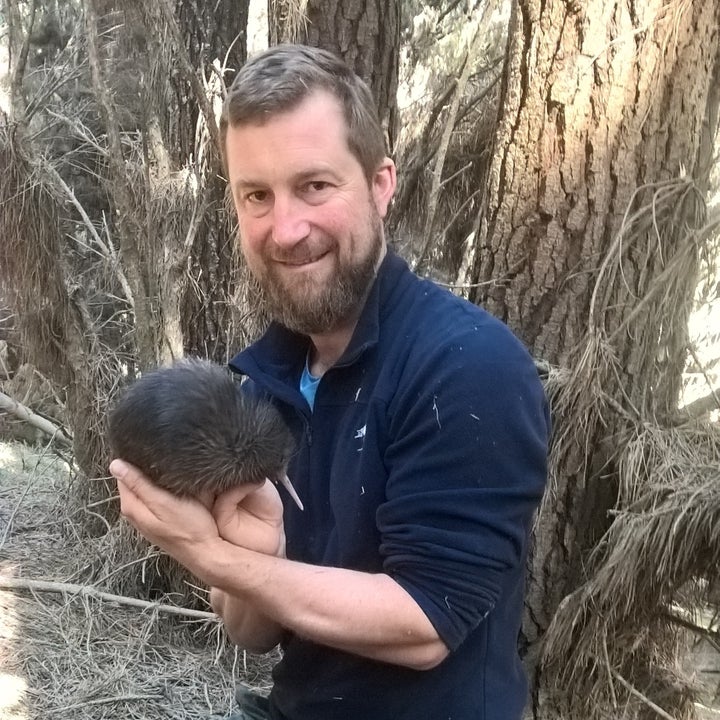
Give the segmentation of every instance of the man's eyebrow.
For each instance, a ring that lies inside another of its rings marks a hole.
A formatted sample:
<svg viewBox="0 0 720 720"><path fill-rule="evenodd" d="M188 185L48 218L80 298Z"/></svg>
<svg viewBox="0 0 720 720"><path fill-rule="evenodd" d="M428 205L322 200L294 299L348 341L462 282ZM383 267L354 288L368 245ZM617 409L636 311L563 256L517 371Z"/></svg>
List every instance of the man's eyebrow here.
<svg viewBox="0 0 720 720"><path fill-rule="evenodd" d="M329 167L325 166L319 166L315 167L311 167L296 174L293 179L300 182L312 179L317 176L328 176L336 180L340 180L340 176L333 170Z"/></svg>
<svg viewBox="0 0 720 720"><path fill-rule="evenodd" d="M335 181L341 181L341 175L328 166L323 165L319 165L304 169L292 175L290 180L292 184L300 183L308 181L319 176L325 177L329 177ZM247 177L248 178L240 177L233 184L233 189L239 191L245 190L249 188L263 188L268 186L267 183Z"/></svg>
<svg viewBox="0 0 720 720"><path fill-rule="evenodd" d="M247 178L238 178L233 184L233 188L236 190L241 190L246 189L251 187L254 188L262 187L264 185L257 181Z"/></svg>

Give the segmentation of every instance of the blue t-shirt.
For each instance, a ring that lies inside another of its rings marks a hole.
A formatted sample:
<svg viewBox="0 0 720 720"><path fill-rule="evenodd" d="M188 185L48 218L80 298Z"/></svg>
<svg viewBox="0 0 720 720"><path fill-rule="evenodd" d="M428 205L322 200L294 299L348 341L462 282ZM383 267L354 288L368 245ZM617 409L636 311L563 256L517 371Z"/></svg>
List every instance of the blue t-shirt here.
<svg viewBox="0 0 720 720"><path fill-rule="evenodd" d="M317 387L320 381L320 377L316 377L310 373L308 362L307 358L305 364L300 381L300 391L305 398L312 411L313 409Z"/></svg>

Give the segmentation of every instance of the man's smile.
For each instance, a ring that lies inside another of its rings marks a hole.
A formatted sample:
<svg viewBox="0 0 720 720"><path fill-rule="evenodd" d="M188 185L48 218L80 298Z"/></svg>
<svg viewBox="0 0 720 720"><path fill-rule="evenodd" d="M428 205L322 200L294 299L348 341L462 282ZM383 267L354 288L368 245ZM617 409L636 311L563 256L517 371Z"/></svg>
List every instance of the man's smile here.
<svg viewBox="0 0 720 720"><path fill-rule="evenodd" d="M279 258L275 259L275 262L288 267L305 268L310 266L316 264L330 254L330 249L325 251L311 255L305 255L301 257Z"/></svg>

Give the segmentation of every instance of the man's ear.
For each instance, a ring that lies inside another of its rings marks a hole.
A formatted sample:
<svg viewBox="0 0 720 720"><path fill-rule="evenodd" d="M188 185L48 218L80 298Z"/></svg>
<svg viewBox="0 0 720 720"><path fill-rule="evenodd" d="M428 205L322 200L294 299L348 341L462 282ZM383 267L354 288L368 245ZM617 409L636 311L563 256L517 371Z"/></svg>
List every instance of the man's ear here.
<svg viewBox="0 0 720 720"><path fill-rule="evenodd" d="M381 219L385 218L397 184L396 169L394 163L390 158L386 157L380 164L373 175L371 190L377 211Z"/></svg>

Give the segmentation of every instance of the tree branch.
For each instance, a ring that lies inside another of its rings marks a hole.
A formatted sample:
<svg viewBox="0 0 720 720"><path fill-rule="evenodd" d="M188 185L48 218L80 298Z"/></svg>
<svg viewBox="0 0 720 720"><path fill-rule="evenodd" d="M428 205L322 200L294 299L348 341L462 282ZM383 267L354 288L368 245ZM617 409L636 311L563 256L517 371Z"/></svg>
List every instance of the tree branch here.
<svg viewBox="0 0 720 720"><path fill-rule="evenodd" d="M55 713L84 708L85 707L106 704L113 704L121 702L154 700L162 700L165 696L158 694L150 694L146 695L123 695L100 698L85 701L71 705L63 706L58 708L54 708Z"/></svg>
<svg viewBox="0 0 720 720"><path fill-rule="evenodd" d="M709 375L706 366L701 362L693 345L692 344L688 344L687 348L693 359L696 365L700 368L706 383L710 390L709 396L713 398L714 404L710 404L709 409L720 409L720 398L716 390L713 385L712 380ZM709 402L707 397L702 399L707 403ZM696 408L701 406L696 405Z"/></svg>
<svg viewBox="0 0 720 720"><path fill-rule="evenodd" d="M72 441L60 428L50 421L43 417L35 413L27 407L4 393L0 392L0 409L5 410L21 420L31 425L61 443L71 448L72 446Z"/></svg>
<svg viewBox="0 0 720 720"><path fill-rule="evenodd" d="M69 583L36 580L21 578L11 578L0 575L0 589L20 590L25 589L37 592L47 592L84 597L88 597L132 607L202 620L209 620L219 622L218 616L214 613L143 600L109 593L101 591L93 586L87 586Z"/></svg>
<svg viewBox="0 0 720 720"><path fill-rule="evenodd" d="M78 200L74 192L65 182L53 166L47 161L43 159L42 164L45 171L50 175L52 179L65 193L80 215L86 228L106 259L110 261L114 269L119 282L124 292L129 305L134 309L134 296L131 288L122 268L114 251L111 243L107 244L102 240L93 224L82 205Z"/></svg>
<svg viewBox="0 0 720 720"><path fill-rule="evenodd" d="M672 622L691 631L703 637L716 651L720 653L720 629L716 629L711 626L705 627L697 624L671 611L665 611L663 616Z"/></svg>
<svg viewBox="0 0 720 720"><path fill-rule="evenodd" d="M134 201L132 181L128 174L123 153L120 125L111 95L102 73L97 28L97 12L95 6L100 0L85 0L85 25L89 67L100 114L106 129L108 145L107 158L114 186L112 190L112 198L117 214L117 226L119 230L120 254L123 260L135 317L135 338L139 364L143 368L157 364L158 356L157 328L158 320L154 307L153 277L149 274L155 271L150 244L144 234L145 229L138 218L140 209Z"/></svg>
<svg viewBox="0 0 720 720"><path fill-rule="evenodd" d="M414 271L421 271L424 267L426 258L435 239L433 232L442 178L442 174L450 141L455 125L461 101L480 43L484 39L484 35L477 29L476 33L468 47L462 72L460 77L455 87L455 91L448 117L442 136L435 164L424 231L425 242L414 267Z"/></svg>
<svg viewBox="0 0 720 720"><path fill-rule="evenodd" d="M619 674L610 668L612 675L625 687L627 691L638 698L664 720L676 720L674 718L633 686Z"/></svg>

